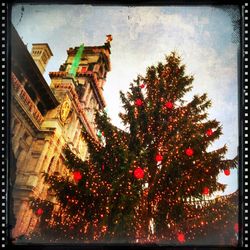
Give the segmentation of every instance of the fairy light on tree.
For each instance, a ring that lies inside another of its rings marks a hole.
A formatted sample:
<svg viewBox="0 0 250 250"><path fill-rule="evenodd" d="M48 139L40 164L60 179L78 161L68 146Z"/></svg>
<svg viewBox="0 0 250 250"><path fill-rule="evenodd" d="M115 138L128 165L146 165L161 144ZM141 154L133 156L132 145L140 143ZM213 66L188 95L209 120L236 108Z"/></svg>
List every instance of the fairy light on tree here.
<svg viewBox="0 0 250 250"><path fill-rule="evenodd" d="M170 53L165 62L148 68L145 76L138 76L131 85L127 94L120 93L124 111L119 115L128 131L123 131L112 124L106 112L100 112L96 114L97 133L99 140L94 139L84 130L82 134L88 145L89 159L83 162L67 148L65 149L66 163L68 169L72 174L68 177L45 174L45 180L55 192L60 209L54 209L48 223L44 223L41 232L48 235L57 235L57 240L66 239L83 242L101 241L114 242L148 242L161 241L179 244L189 243L206 236L211 231L217 230L218 235L224 232L217 227L218 222L225 228L230 228L235 235L234 225L225 218L230 214L235 215L235 207L229 207L227 212L227 204L217 202L214 206L203 207L214 192L224 190L225 186L217 181L217 176L223 171L227 176L232 166L224 158L226 151L226 146L209 152L207 148L222 134L222 129L218 121L208 119L207 109L212 105L206 94L200 96L195 95L190 102L184 101L184 95L192 89L193 77L186 75L185 68L180 59L175 53ZM196 201L200 202L198 206Z"/></svg>

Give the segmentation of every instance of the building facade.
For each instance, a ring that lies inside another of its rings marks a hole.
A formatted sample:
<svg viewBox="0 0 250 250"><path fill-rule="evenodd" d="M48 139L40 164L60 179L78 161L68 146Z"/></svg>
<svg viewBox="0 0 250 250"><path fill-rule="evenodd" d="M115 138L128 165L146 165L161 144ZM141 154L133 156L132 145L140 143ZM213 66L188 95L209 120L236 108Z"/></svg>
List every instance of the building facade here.
<svg viewBox="0 0 250 250"><path fill-rule="evenodd" d="M63 149L67 144L74 153L84 160L89 155L86 143L82 137L81 132L83 128L95 139L97 140L94 118L95 111L105 108L105 101L103 97L103 88L107 74L111 70L110 59L110 47L111 35L107 36L107 42L102 46L84 47L74 73L71 72L79 47L69 48L67 59L60 67L59 71L49 73L52 82L48 85L43 76L48 61L53 54L48 44L33 44L31 55L15 30L12 26L11 57L11 90L12 94L11 105L11 148L16 165L11 167L11 171L15 176L12 186L13 210L16 220L15 225L12 225L12 237L17 237L30 233L38 223L38 219L29 206L30 197L39 197L43 199L54 199L48 192L48 187L44 182L42 176L43 172L53 173L58 172L67 176L67 170L64 165L64 158Z"/></svg>

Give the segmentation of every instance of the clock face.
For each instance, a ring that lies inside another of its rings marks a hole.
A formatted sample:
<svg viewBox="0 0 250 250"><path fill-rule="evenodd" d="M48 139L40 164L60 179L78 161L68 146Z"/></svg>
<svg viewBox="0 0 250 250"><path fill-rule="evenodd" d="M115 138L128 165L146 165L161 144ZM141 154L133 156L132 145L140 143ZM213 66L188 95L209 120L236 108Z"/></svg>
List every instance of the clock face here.
<svg viewBox="0 0 250 250"><path fill-rule="evenodd" d="M65 122L67 119L71 108L71 104L70 100L66 100L62 103L60 111L60 117L61 121Z"/></svg>

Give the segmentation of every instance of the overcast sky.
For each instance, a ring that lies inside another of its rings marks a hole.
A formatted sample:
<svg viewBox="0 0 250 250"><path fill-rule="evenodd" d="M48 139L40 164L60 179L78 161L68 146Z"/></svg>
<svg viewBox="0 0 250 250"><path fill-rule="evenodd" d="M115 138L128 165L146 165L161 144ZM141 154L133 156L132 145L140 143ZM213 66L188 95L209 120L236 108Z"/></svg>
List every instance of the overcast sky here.
<svg viewBox="0 0 250 250"><path fill-rule="evenodd" d="M223 135L214 143L213 150L226 144L229 148L226 157L230 159L236 157L238 144L238 80L237 61L239 44L234 42L234 32L232 21L228 13L225 9L208 6L196 7L184 6L176 7L172 6L152 7L99 6L83 5L14 5L12 11L12 21L23 41L31 52L32 43L48 43L54 55L49 62L44 77L50 85L49 71L58 71L60 66L66 59L68 48L78 46L83 42L86 46L103 45L107 34L112 34L113 38L111 46L111 60L112 68L107 77L104 93L107 103L108 113L115 125L121 127L118 114L121 110L121 105L119 97L119 90L126 91L131 81L136 78L137 74L144 74L147 66L154 65L164 60L166 54L175 51L181 56L186 66L187 73L194 75L193 89L191 93L187 95L187 99L196 94L208 93L208 97L212 100L212 107L209 111L210 119L216 118L223 125ZM237 169L227 177L223 174L219 175L219 180L228 185L225 193L231 193L237 189ZM239 14L231 5L231 11Z"/></svg>

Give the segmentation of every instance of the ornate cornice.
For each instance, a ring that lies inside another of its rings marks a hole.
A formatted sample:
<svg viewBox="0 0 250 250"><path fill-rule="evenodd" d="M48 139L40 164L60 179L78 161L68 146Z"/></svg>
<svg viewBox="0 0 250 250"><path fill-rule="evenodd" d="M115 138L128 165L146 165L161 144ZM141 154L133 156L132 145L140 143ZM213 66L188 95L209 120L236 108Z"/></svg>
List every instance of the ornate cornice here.
<svg viewBox="0 0 250 250"><path fill-rule="evenodd" d="M66 77L67 76L67 72L63 71L58 71L56 72L49 72L49 76L52 78L53 77Z"/></svg>

